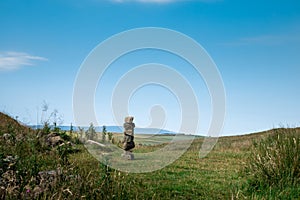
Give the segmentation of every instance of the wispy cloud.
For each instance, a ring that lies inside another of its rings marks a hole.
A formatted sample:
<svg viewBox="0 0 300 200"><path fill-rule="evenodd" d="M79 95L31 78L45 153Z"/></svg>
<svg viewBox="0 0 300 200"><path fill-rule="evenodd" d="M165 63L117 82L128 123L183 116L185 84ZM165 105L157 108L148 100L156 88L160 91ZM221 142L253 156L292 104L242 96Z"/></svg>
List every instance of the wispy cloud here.
<svg viewBox="0 0 300 200"><path fill-rule="evenodd" d="M270 45L268 46L280 45L292 42L294 43L296 42L300 42L299 37L297 37L289 35L259 35L261 36L246 37L237 39L236 41L221 43L221 45L234 46L254 45Z"/></svg>
<svg viewBox="0 0 300 200"><path fill-rule="evenodd" d="M179 2L189 1L200 2L205 2L209 3L210 2L215 2L220 0L110 0L110 1L118 3L127 3L131 2L144 3L152 3L163 4Z"/></svg>
<svg viewBox="0 0 300 200"><path fill-rule="evenodd" d="M22 68L20 67L28 66L32 66L34 65L34 61L47 61L48 59L43 57L30 55L30 54L22 52L15 52L9 51L11 52L0 52L0 71L4 71L15 70Z"/></svg>

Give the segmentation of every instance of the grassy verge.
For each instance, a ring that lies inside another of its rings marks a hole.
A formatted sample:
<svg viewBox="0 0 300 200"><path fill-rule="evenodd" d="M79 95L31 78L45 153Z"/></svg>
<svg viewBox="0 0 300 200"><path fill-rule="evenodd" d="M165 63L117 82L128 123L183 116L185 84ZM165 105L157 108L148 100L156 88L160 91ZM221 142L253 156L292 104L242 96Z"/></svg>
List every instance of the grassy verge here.
<svg viewBox="0 0 300 200"><path fill-rule="evenodd" d="M247 192L254 198L260 199L264 198L269 199L299 199L300 195L300 131L296 129L282 129L273 130L269 136L259 141L254 143L245 169L245 173L247 176Z"/></svg>

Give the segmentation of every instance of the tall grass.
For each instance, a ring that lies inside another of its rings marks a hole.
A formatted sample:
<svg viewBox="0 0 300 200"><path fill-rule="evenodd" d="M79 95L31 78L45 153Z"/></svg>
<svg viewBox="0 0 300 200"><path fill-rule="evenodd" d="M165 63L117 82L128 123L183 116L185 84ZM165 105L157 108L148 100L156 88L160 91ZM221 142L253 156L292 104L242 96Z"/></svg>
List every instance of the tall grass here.
<svg viewBox="0 0 300 200"><path fill-rule="evenodd" d="M296 197L300 195L299 190L300 192L300 134L298 129L286 129L282 128L273 130L270 135L254 144L247 164L246 171L248 178L249 189L252 194L258 193L264 194L268 193L274 196L278 195L278 191L282 197L287 197L287 195Z"/></svg>

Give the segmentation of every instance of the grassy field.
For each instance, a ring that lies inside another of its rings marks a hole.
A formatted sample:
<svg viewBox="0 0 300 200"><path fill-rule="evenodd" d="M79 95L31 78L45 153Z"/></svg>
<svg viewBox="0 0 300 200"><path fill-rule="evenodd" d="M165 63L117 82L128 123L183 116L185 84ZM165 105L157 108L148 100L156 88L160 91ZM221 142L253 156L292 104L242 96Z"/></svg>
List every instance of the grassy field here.
<svg viewBox="0 0 300 200"><path fill-rule="evenodd" d="M188 149L181 157L171 164L157 171L146 173L126 173L108 167L100 162L91 155L84 146L74 139L60 134L74 144L70 146L65 145L51 148L44 146L36 136L51 133L51 130L42 130L38 132L24 128L9 120L0 123L0 143L1 169L0 198L13 199L31 199L35 198L42 199L298 199L300 195L299 173L296 173L296 181L289 185L280 187L275 185L267 187L260 185L255 187L255 179L250 179L249 161L254 149L253 144L261 141L273 133L271 131L239 136L221 137L212 151L203 159L199 159L199 150L204 138L196 138ZM135 153L152 152L168 144L172 139L171 135L155 136L137 135ZM57 173L53 176L48 176L51 181L43 180L40 174L53 170ZM300 148L294 151L294 157L299 156L294 160L299 161ZM10 140L2 139L7 132L14 138ZM8 155L16 159L7 165ZM124 162L143 162L138 160L124 160ZM122 137L118 134L113 134L116 140ZM294 133L299 136L299 129L293 129ZM288 132L288 129L282 129L282 133ZM295 171L300 168L296 166Z"/></svg>

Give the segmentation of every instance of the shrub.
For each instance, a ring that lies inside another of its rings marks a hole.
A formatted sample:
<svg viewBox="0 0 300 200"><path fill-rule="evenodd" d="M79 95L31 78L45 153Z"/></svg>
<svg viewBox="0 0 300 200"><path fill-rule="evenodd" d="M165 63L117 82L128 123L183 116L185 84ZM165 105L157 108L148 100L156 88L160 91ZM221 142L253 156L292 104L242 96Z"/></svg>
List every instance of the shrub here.
<svg viewBox="0 0 300 200"><path fill-rule="evenodd" d="M113 136L114 135L110 132L107 133L109 141L112 141Z"/></svg>
<svg viewBox="0 0 300 200"><path fill-rule="evenodd" d="M298 129L282 129L274 129L271 134L264 139L258 142L254 143L252 150L247 163L246 172L248 176L249 189L253 191L258 191L267 189L276 188L280 190L284 190L290 187L299 186L300 182L300 135Z"/></svg>
<svg viewBox="0 0 300 200"><path fill-rule="evenodd" d="M67 135L66 131L62 131L64 132L59 132L60 137L64 140L67 141L72 141L72 137L68 135Z"/></svg>
<svg viewBox="0 0 300 200"><path fill-rule="evenodd" d="M70 162L68 161L69 155L72 151L72 146L68 144L63 144L57 147L57 149L58 153L60 157L61 164L67 164Z"/></svg>
<svg viewBox="0 0 300 200"><path fill-rule="evenodd" d="M86 130L86 135L87 139L91 140L95 139L96 133L95 126L94 128L93 123L90 123L90 125L87 131Z"/></svg>
<svg viewBox="0 0 300 200"><path fill-rule="evenodd" d="M51 130L51 128L49 124L50 123L45 122L43 127L41 131L42 135L42 136L50 134Z"/></svg>
<svg viewBox="0 0 300 200"><path fill-rule="evenodd" d="M107 126L103 125L102 130L102 141L103 143L106 139L107 132L106 127Z"/></svg>

